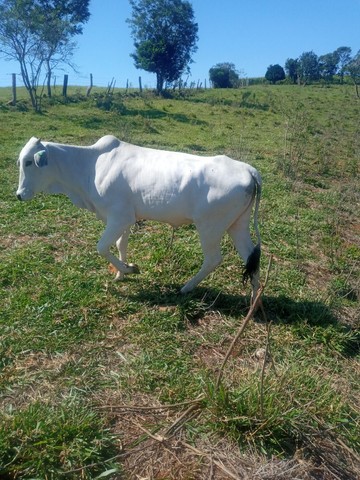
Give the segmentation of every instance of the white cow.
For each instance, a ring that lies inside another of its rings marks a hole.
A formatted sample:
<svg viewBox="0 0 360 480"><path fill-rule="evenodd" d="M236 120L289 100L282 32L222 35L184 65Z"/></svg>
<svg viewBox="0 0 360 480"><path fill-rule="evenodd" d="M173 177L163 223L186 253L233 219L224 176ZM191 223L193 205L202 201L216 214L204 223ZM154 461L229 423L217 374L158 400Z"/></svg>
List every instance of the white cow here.
<svg viewBox="0 0 360 480"><path fill-rule="evenodd" d="M111 135L103 137L90 147L73 146L41 141L33 136L21 151L18 163L20 172L17 196L19 200L30 200L37 192L58 193L66 194L76 206L93 211L107 226L97 245L98 252L110 262L118 272L115 279L122 280L125 274L139 273L138 266L127 263L127 247L130 228L137 220L148 219L168 223L174 227L194 222L199 234L204 257L201 270L182 287L181 293L189 292L220 264L222 260L220 242L226 230L229 234L245 264L244 279L251 277L253 299L259 286L260 238L257 219L261 190L261 178L257 170L248 164L233 160L226 156L203 157L195 155L144 148L123 142ZM258 243L255 248L250 236L249 227L252 208L255 199L254 225ZM110 252L110 247L116 243L119 253L119 259Z"/></svg>

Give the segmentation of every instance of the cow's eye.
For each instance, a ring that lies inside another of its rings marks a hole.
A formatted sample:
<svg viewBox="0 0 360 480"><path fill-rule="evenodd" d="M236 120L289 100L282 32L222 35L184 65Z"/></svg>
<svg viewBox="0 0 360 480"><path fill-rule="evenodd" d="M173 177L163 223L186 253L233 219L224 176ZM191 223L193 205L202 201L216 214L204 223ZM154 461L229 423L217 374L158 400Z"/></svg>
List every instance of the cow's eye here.
<svg viewBox="0 0 360 480"><path fill-rule="evenodd" d="M32 163L32 161L31 160L27 160L25 163L25 167L27 167L31 165Z"/></svg>

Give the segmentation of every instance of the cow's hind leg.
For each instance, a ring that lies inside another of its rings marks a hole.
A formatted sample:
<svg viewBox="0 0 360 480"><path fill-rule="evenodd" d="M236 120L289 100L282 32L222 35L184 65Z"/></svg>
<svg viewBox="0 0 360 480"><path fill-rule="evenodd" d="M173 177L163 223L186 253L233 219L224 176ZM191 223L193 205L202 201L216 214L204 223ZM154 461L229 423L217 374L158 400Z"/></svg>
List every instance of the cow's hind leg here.
<svg viewBox="0 0 360 480"><path fill-rule="evenodd" d="M139 268L135 265L128 265L123 259L118 258L110 252L110 248L118 241L118 246L120 255L126 254L127 239L129 234L128 231L132 222L125 223L125 225L118 222L113 222L109 221L102 236L97 245L98 253L105 258L120 272L120 276L126 274L130 274L139 273ZM124 234L126 236L122 238Z"/></svg>
<svg viewBox="0 0 360 480"><path fill-rule="evenodd" d="M119 254L119 260L125 263L127 262L127 253L128 241L130 233L130 228L129 226L119 238L116 242L116 244ZM125 274L119 270L118 271L116 275L115 280L119 281L124 279ZM134 265L132 264L128 264L130 267Z"/></svg>
<svg viewBox="0 0 360 480"><path fill-rule="evenodd" d="M249 275L252 287L252 302L255 298L259 287L259 273L260 251L260 247L253 244L250 234L249 227L249 220L245 214L244 216L239 218L228 230L228 232L233 241L237 251L246 265L244 275L244 280Z"/></svg>
<svg viewBox="0 0 360 480"><path fill-rule="evenodd" d="M221 263L222 259L221 250L221 246L220 246L222 235L214 235L211 226L201 228L197 225L204 257L203 263L201 268L197 274L187 282L181 290L183 294L190 292L192 290L208 275Z"/></svg>

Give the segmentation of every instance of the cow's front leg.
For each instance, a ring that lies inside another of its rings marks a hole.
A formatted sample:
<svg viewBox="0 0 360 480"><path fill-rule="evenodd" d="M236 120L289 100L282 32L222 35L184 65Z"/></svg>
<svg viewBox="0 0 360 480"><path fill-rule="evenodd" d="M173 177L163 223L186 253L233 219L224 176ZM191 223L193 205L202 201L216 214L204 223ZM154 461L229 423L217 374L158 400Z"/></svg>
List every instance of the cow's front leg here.
<svg viewBox="0 0 360 480"><path fill-rule="evenodd" d="M124 225L118 222L113 222L109 221L105 230L97 245L98 253L109 261L116 269L120 274L118 279L122 279L124 274L133 274L140 273L139 268L135 265L128 265L122 258L118 258L110 252L110 247L118 241L119 255L123 255L125 250L125 259L126 257L126 251L127 241L129 233L128 232L131 222ZM124 239L121 238L125 235ZM125 243L122 243L125 239ZM121 251L119 246L121 246Z"/></svg>

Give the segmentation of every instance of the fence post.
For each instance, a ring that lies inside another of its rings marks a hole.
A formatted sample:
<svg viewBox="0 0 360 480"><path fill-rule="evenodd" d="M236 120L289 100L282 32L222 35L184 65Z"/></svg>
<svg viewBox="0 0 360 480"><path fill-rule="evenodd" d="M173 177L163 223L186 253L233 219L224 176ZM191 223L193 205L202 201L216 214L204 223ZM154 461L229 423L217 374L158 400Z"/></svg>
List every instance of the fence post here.
<svg viewBox="0 0 360 480"><path fill-rule="evenodd" d="M12 98L11 105L15 106L16 104L17 99L16 96L16 75L14 72L12 75Z"/></svg>
<svg viewBox="0 0 360 480"><path fill-rule="evenodd" d="M142 92L142 80L140 75L139 77L139 88L141 94Z"/></svg>
<svg viewBox="0 0 360 480"><path fill-rule="evenodd" d="M67 92L68 80L68 76L66 73L64 76L63 90L62 94L65 98L67 96Z"/></svg>
<svg viewBox="0 0 360 480"><path fill-rule="evenodd" d="M94 74L90 73L90 85L87 90L86 95L88 98L93 87L93 75Z"/></svg>

